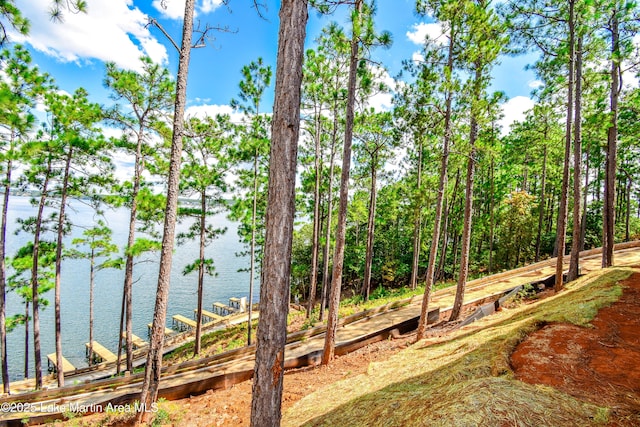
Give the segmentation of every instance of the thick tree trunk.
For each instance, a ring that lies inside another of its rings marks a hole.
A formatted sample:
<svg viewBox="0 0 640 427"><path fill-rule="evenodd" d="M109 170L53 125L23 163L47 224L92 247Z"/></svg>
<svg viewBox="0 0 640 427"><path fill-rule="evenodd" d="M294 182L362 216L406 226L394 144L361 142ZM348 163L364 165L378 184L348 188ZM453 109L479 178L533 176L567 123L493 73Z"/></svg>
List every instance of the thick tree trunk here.
<svg viewBox="0 0 640 427"><path fill-rule="evenodd" d="M575 110L574 141L573 154L574 158L573 173L573 222L572 245L569 269L567 277L567 281L572 281L578 278L579 272L579 261L581 234L582 229L581 224L581 193L582 189L581 174L582 148L581 117L582 85L582 36L577 39L575 86Z"/></svg>
<svg viewBox="0 0 640 427"><path fill-rule="evenodd" d="M180 49L178 70L176 82L176 93L173 122L173 132L170 158L164 226L153 322L145 370L144 379L140 396L141 408L138 414L137 421L148 422L152 414L151 410L152 406L157 400L162 364L164 336L169 291L178 203L181 157L182 159L184 116L189 65L193 27L193 19L195 4L195 0L186 0L181 48Z"/></svg>
<svg viewBox="0 0 640 427"><path fill-rule="evenodd" d="M342 280L346 232L346 228L349 182L351 159L351 149L353 133L355 98L359 49L359 36L355 31L360 25L354 21L351 48L348 87L348 95L346 111L345 136L340 191L340 200L334 254L331 291L329 301L329 312L322 359L322 364L326 365L333 359L335 348L335 338L337 330L338 314ZM361 20L362 6L363 0L355 0L355 14L354 19Z"/></svg>
<svg viewBox="0 0 640 427"><path fill-rule="evenodd" d="M565 149L563 167L563 176L558 217L556 238L557 256L554 291L559 292L563 286L563 275L566 235L566 227L568 212L569 167L571 150L571 132L573 121L573 96L574 92L575 42L575 14L574 9L576 0L569 0L569 49L568 92L567 111L565 137Z"/></svg>
<svg viewBox="0 0 640 427"><path fill-rule="evenodd" d="M284 348L286 340L286 326L290 293L291 254L294 216L295 212L295 180L300 117L300 107L304 43L308 13L306 0L282 0L280 11L280 25L277 60L275 95L272 126L272 140L269 169L268 200L266 215L266 230L260 304L260 321L258 329L251 412L251 427L280 425L284 359Z"/></svg>
<svg viewBox="0 0 640 427"><path fill-rule="evenodd" d="M421 309L421 313L417 333L417 340L423 339L426 333L428 320L428 312L432 288L434 281L434 273L437 255L438 244L440 237L440 228L442 220L442 212L444 196L447 182L447 172L449 152L449 145L452 138L452 104L453 94L451 89L448 89L446 100L445 112L443 145L440 169L440 175L436 205L436 210L430 251L428 263L425 287ZM456 32L455 25L451 22L450 35L450 42L448 52L447 72L446 75L451 76L453 69L455 38Z"/></svg>

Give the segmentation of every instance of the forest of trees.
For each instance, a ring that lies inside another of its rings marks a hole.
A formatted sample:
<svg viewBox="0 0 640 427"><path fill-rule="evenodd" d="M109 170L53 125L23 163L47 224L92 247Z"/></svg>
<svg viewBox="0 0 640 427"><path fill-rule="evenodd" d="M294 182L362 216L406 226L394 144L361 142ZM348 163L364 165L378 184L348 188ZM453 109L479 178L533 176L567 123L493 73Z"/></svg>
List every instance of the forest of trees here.
<svg viewBox="0 0 640 427"><path fill-rule="evenodd" d="M224 210L236 221L250 257L251 281L290 283L280 295L261 293L261 329L273 339L287 330L282 305L291 295L307 302L309 317L335 324L341 291L366 299L389 288L425 286L424 314L434 282L457 282L458 292L452 320L458 316L467 280L555 256L559 257L556 288L563 286L562 256L570 256L569 281L578 275L578 251L604 245L602 266L613 265L612 243L640 238L640 98L637 45L639 6L632 0L521 1L493 3L489 0L416 0L415 12L443 24L441 37L425 39L421 54L405 60L392 88L383 83L384 65L375 61L375 52L393 43L392 36L376 26L375 3L369 0L311 2L322 14L348 7L352 22L346 29L334 22L312 35L313 48L294 43L278 49L279 65L299 68L299 75L275 74L276 101L272 115L262 104L263 93L271 85L272 69L257 58L238 73L238 98L228 101L245 119L234 123L229 116L184 117L184 100L167 70L146 58L140 73L107 64L103 79L114 103L108 106L94 104L84 88L66 96L57 89L54 79L33 65L28 49L3 39L0 87L1 166L3 197L0 237L0 336L4 392L10 392L6 348L7 333L23 325L26 346L34 345L36 387L43 385L39 337L39 311L52 295L56 318L56 353L61 364L60 334L78 331L60 331L60 276L66 258L85 258L94 269L124 268L120 331L127 370L131 370L132 275L137 256L173 247L161 244L163 236L179 243L191 240L200 244L200 256L183 273L193 273L200 300L205 277L216 269L205 248L223 231L208 222L209 215ZM491 73L503 55L538 54L532 67L541 83L534 91L535 106L508 130L500 128L501 106L507 100ZM5 253L11 194L18 190L34 190L37 215L18 224L31 241L16 253ZM62 239L74 227L73 216L65 209L73 198L94 206L96 223L68 248ZM306 0L282 0L281 11L290 14L289 28L281 28L280 39L304 41L308 8ZM127 246L115 248L101 216L109 205L131 210ZM128 181L117 181L111 159L116 151L131 157L135 172ZM1 33L6 35L6 24L28 31L18 10L8 1ZM5 293L19 293L26 307L23 313L5 313ZM165 213L193 222L189 232L174 237ZM385 111L371 108L374 95L393 93L393 106ZM270 358L267 376L279 355L267 355L258 333L258 358ZM178 197L193 199L194 204L171 211ZM120 138L105 137L105 128L120 129ZM36 104L46 107L46 119L37 120ZM330 332L323 362L331 360ZM43 216L44 207L55 207L54 216ZM166 307L166 297L158 296L156 307ZM267 408L254 402L255 411ZM164 313L153 324L164 323ZM261 378L257 367L255 389Z"/></svg>

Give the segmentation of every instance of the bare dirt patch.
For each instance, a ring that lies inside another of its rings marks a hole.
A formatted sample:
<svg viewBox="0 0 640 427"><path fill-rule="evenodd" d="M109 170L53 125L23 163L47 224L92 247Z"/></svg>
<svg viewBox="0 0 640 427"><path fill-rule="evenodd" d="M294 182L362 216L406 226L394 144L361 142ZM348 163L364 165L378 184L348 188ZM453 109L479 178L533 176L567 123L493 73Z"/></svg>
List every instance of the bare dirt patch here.
<svg viewBox="0 0 640 427"><path fill-rule="evenodd" d="M284 387L282 403L282 414L298 401L304 397L332 383L367 372L369 365L373 362L380 362L386 360L394 354L415 342L415 334L408 334L401 337L380 342L369 345L349 354L335 358L330 365L304 368L286 372L284 378ZM251 393L252 381L246 381L225 390L215 391L210 391L204 395L176 401L186 411L178 424L202 427L217 426L246 426L250 425ZM429 332L433 335L444 335L455 325L444 321L449 317L449 312L441 314L438 324L433 326ZM472 313L476 307L474 303L463 308L462 318Z"/></svg>
<svg viewBox="0 0 640 427"><path fill-rule="evenodd" d="M366 372L367 368L371 362L381 361L403 348L409 345L410 341L416 339L408 336L397 339L379 342L363 348L341 357L337 357L329 366L323 366L308 368L303 368L287 372L284 378L284 392L282 404L282 412L286 410L303 397L333 382ZM251 381L245 381L226 390L209 392L204 395L176 401L186 411L180 421L180 425L199 426L248 426L250 418L251 394Z"/></svg>
<svg viewBox="0 0 640 427"><path fill-rule="evenodd" d="M636 273L621 283L624 289L622 297L611 306L601 309L591 323L593 327L587 328L566 324L549 324L532 334L518 346L512 355L511 362L517 379L528 383L548 385L583 400L612 409L611 425L635 425L640 419L640 319L640 274Z"/></svg>

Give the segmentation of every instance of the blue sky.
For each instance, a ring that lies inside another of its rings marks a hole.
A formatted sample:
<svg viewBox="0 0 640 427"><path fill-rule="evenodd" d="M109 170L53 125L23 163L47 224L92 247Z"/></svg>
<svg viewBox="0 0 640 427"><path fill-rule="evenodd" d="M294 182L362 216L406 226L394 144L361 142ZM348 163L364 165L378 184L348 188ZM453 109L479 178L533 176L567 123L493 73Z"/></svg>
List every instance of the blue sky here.
<svg viewBox="0 0 640 427"><path fill-rule="evenodd" d="M157 28L146 27L148 17L155 17L179 44L185 0L166 0L166 9L162 8L159 0L88 0L88 14L65 13L63 24L51 22L47 14L52 0L17 0L17 5L32 22L32 31L25 40L15 36L14 41L28 44L34 55L34 61L53 76L61 89L71 93L79 87L86 87L93 101L108 104L108 93L102 86L105 61L113 61L123 68L135 68L141 55L145 54L165 66L175 75L177 66L177 53ZM241 67L261 56L275 70L279 1L263 0L269 7L263 11L264 19L258 16L251 0L230 0L228 7L220 4L220 0L196 0L197 8L196 24L227 27L231 32L215 32L207 47L193 50L188 87L188 113L198 111L205 112L230 111L228 105L232 97L237 96ZM388 68L390 77L397 75L403 60L411 58L420 48L419 43L425 32L437 31L437 24L414 14L415 0L378 0L377 29L391 31L394 45L388 50L378 49L374 51L374 58ZM504 107L507 122L520 118L523 111L532 105L529 94L536 77L529 71L523 71L528 58L503 58L503 63L495 69L494 89L504 91L511 99ZM335 16L320 16L312 9L307 30L307 45L311 46L323 26L333 20L348 28L347 9L343 6ZM263 102L265 109L270 110L273 100L272 90Z"/></svg>

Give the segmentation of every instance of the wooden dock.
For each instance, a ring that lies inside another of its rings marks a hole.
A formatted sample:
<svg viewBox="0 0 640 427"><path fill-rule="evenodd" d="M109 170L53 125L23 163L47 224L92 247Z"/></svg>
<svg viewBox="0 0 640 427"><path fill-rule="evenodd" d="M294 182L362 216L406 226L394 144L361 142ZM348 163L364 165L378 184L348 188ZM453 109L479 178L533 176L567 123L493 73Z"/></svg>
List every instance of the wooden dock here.
<svg viewBox="0 0 640 427"><path fill-rule="evenodd" d="M165 337L168 336L172 335L176 332L173 329L165 327L164 331ZM147 324L148 328L148 334L150 337L153 324L153 323L149 323Z"/></svg>
<svg viewBox="0 0 640 427"><path fill-rule="evenodd" d="M218 302L214 302L213 305L213 313L224 317L234 313L235 312L234 308Z"/></svg>
<svg viewBox="0 0 640 427"><path fill-rule="evenodd" d="M213 322L217 322L225 319L224 318L224 317L209 311L203 309L202 314L203 324ZM198 321L197 320L197 309L194 309L194 320Z"/></svg>
<svg viewBox="0 0 640 427"><path fill-rule="evenodd" d="M93 358L94 361L101 362L116 362L117 356L105 347L101 345L101 344L94 340L92 345L93 355L89 354L90 343L85 343L87 356L89 358Z"/></svg>
<svg viewBox="0 0 640 427"><path fill-rule="evenodd" d="M186 331L192 329L196 327L196 322L184 316L177 314L179 315L173 315L173 329L177 330L181 332Z"/></svg>
<svg viewBox="0 0 640 427"><path fill-rule="evenodd" d="M148 345L148 342L139 337L134 334L131 334L132 338L132 344L135 349L138 349ZM126 340L126 333L127 332L123 331L122 336L123 340Z"/></svg>
<svg viewBox="0 0 640 427"><path fill-rule="evenodd" d="M56 372L57 362L56 353L52 353L47 355L48 363L48 370L51 372ZM70 372L76 370L75 366L72 364L63 356L62 359L63 368L63 372Z"/></svg>
<svg viewBox="0 0 640 427"><path fill-rule="evenodd" d="M236 298L238 297L233 297L229 299L229 306L233 308L236 312L242 313L246 311L247 309L247 304L246 297Z"/></svg>

